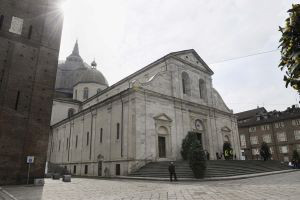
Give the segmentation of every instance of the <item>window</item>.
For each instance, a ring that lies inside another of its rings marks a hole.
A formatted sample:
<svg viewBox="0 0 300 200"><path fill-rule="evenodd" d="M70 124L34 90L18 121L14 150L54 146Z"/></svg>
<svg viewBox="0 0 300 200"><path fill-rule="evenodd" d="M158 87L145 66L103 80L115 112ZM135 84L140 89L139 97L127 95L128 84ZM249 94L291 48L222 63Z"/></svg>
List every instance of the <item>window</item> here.
<svg viewBox="0 0 300 200"><path fill-rule="evenodd" d="M101 92L101 89L99 87L97 90L97 94Z"/></svg>
<svg viewBox="0 0 300 200"><path fill-rule="evenodd" d="M274 151L273 147L269 147L270 153L273 154L274 154Z"/></svg>
<svg viewBox="0 0 300 200"><path fill-rule="evenodd" d="M252 155L259 155L259 149L258 148L254 148L253 150L252 148Z"/></svg>
<svg viewBox="0 0 300 200"><path fill-rule="evenodd" d="M277 135L277 139L280 143L281 142L287 141L286 134L285 132L278 132Z"/></svg>
<svg viewBox="0 0 300 200"><path fill-rule="evenodd" d="M89 93L89 89L86 87L85 86L83 93L83 99L88 99Z"/></svg>
<svg viewBox="0 0 300 200"><path fill-rule="evenodd" d="M68 116L69 118L73 116L75 112L75 109L71 108L69 108L68 111Z"/></svg>
<svg viewBox="0 0 300 200"><path fill-rule="evenodd" d="M240 139L241 145L242 148L246 148L246 140L245 135L240 135Z"/></svg>
<svg viewBox="0 0 300 200"><path fill-rule="evenodd" d="M66 146L66 150L67 148L68 150L69 138L67 138Z"/></svg>
<svg viewBox="0 0 300 200"><path fill-rule="evenodd" d="M256 127L249 127L249 132L256 132Z"/></svg>
<svg viewBox="0 0 300 200"><path fill-rule="evenodd" d="M250 139L250 143L253 145L258 144L258 136L251 136Z"/></svg>
<svg viewBox="0 0 300 200"><path fill-rule="evenodd" d="M32 28L33 30L32 24L29 28L28 35L28 39L31 39L32 33Z"/></svg>
<svg viewBox="0 0 300 200"><path fill-rule="evenodd" d="M87 132L87 143L86 141L88 147L89 143L89 132Z"/></svg>
<svg viewBox="0 0 300 200"><path fill-rule="evenodd" d="M116 175L120 175L120 164L116 164Z"/></svg>
<svg viewBox="0 0 300 200"><path fill-rule="evenodd" d="M78 135L76 135L75 147L77 148L78 144Z"/></svg>
<svg viewBox="0 0 300 200"><path fill-rule="evenodd" d="M0 17L0 31L2 28L4 20L4 16L2 14Z"/></svg>
<svg viewBox="0 0 300 200"><path fill-rule="evenodd" d="M292 120L292 125L297 126L299 126L300 124L300 119L294 119L296 120Z"/></svg>
<svg viewBox="0 0 300 200"><path fill-rule="evenodd" d="M103 128L101 128L100 131L100 143L102 143L103 133Z"/></svg>
<svg viewBox="0 0 300 200"><path fill-rule="evenodd" d="M266 131L270 129L270 126L268 125L262 125L261 128L262 131Z"/></svg>
<svg viewBox="0 0 300 200"><path fill-rule="evenodd" d="M275 128L283 128L284 126L284 122L277 122L279 123L275 123Z"/></svg>
<svg viewBox="0 0 300 200"><path fill-rule="evenodd" d="M300 130L294 130L295 141L296 140L300 140Z"/></svg>
<svg viewBox="0 0 300 200"><path fill-rule="evenodd" d="M120 137L120 125L121 124L117 123L117 141Z"/></svg>
<svg viewBox="0 0 300 200"><path fill-rule="evenodd" d="M20 95L20 91L17 92L17 93L15 105L15 110L18 110L19 101Z"/></svg>
<svg viewBox="0 0 300 200"><path fill-rule="evenodd" d="M85 165L85 172L83 173L88 174L88 165Z"/></svg>
<svg viewBox="0 0 300 200"><path fill-rule="evenodd" d="M74 97L76 101L77 99L77 88L75 91L75 96Z"/></svg>
<svg viewBox="0 0 300 200"><path fill-rule="evenodd" d="M61 141L59 139L59 146L58 151L60 151Z"/></svg>
<svg viewBox="0 0 300 200"><path fill-rule="evenodd" d="M76 165L74 165L73 168L73 174L76 174Z"/></svg>
<svg viewBox="0 0 300 200"><path fill-rule="evenodd" d="M200 79L199 82L199 88L200 98L203 99L205 98L205 94L206 90L205 88L205 84L204 80Z"/></svg>
<svg viewBox="0 0 300 200"><path fill-rule="evenodd" d="M284 162L289 162L289 157L288 156L284 156L284 158L283 156Z"/></svg>
<svg viewBox="0 0 300 200"><path fill-rule="evenodd" d="M185 72L183 72L182 75L182 82L183 94L189 95L190 97L191 93L190 84L190 80L189 75Z"/></svg>
<svg viewBox="0 0 300 200"><path fill-rule="evenodd" d="M287 152L288 154L288 146L280 146L279 149L280 153L286 154Z"/></svg>
<svg viewBox="0 0 300 200"><path fill-rule="evenodd" d="M16 17L13 16L12 19L11 24L11 28L10 26L9 32L20 35L22 34L22 31L24 20L20 18Z"/></svg>
<svg viewBox="0 0 300 200"><path fill-rule="evenodd" d="M270 134L266 134L262 136L264 142L267 143L271 143L272 142L271 135Z"/></svg>

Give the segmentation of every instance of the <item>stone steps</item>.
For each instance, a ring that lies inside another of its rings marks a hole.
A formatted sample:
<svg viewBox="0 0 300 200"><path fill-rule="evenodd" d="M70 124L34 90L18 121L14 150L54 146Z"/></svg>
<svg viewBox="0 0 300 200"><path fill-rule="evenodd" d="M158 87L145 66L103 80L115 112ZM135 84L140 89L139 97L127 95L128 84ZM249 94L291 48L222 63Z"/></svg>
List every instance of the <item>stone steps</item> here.
<svg viewBox="0 0 300 200"><path fill-rule="evenodd" d="M245 161L235 160L228 161L222 160L211 161L207 161L207 169L205 175L206 178L213 177L223 177L243 175L251 174L268 172L285 170L289 169L287 166L282 164L278 161L265 161L249 160ZM168 167L170 162L152 162L141 168L137 171L130 174L130 176L139 177L158 177L165 178L169 177ZM175 162L176 169L176 173L178 178L194 178L192 170L191 170L188 162L184 161Z"/></svg>

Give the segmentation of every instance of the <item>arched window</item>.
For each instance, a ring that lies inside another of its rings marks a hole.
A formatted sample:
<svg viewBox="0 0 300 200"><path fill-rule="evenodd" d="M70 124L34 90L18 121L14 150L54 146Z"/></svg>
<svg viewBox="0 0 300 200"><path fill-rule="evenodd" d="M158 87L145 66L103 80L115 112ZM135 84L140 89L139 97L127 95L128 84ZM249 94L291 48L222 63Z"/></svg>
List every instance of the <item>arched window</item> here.
<svg viewBox="0 0 300 200"><path fill-rule="evenodd" d="M203 99L204 99L206 94L206 90L205 81L201 79L199 81L199 90L200 98Z"/></svg>
<svg viewBox="0 0 300 200"><path fill-rule="evenodd" d="M88 99L89 93L89 89L86 87L85 86L83 93L83 99Z"/></svg>
<svg viewBox="0 0 300 200"><path fill-rule="evenodd" d="M182 75L182 82L183 94L189 95L190 97L191 93L191 90L190 83L191 85L189 75L185 72L183 72Z"/></svg>
<svg viewBox="0 0 300 200"><path fill-rule="evenodd" d="M69 109L68 110L68 117L70 117L74 115L75 111L75 109L71 108Z"/></svg>

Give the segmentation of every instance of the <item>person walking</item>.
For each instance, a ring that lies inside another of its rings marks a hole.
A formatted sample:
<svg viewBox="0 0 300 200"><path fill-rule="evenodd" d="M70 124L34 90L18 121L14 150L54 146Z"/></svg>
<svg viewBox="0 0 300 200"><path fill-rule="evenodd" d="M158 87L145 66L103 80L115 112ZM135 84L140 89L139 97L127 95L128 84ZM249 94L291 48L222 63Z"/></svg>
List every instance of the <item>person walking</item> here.
<svg viewBox="0 0 300 200"><path fill-rule="evenodd" d="M172 178L174 175L174 180L177 181L177 178L175 170L175 166L173 162L170 162L168 169L169 170L170 178L171 183L172 182Z"/></svg>

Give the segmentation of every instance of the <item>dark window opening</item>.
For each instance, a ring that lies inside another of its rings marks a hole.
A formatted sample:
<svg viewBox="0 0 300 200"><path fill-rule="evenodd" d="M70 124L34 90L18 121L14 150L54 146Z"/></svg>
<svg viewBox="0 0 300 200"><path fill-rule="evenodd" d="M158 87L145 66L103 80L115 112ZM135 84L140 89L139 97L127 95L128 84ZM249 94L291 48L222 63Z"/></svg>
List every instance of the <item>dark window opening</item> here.
<svg viewBox="0 0 300 200"><path fill-rule="evenodd" d="M32 28L33 30L32 24L29 29L28 35L28 39L31 39L32 33Z"/></svg>
<svg viewBox="0 0 300 200"><path fill-rule="evenodd" d="M74 165L73 170L73 174L76 174L76 165Z"/></svg>
<svg viewBox="0 0 300 200"><path fill-rule="evenodd" d="M117 139L121 138L120 137L120 125L121 124L117 123Z"/></svg>
<svg viewBox="0 0 300 200"><path fill-rule="evenodd" d="M2 14L0 17L0 31L2 28L4 20L4 16Z"/></svg>
<svg viewBox="0 0 300 200"><path fill-rule="evenodd" d="M0 88L3 80L4 74L4 69L1 70L0 81Z"/></svg>
<svg viewBox="0 0 300 200"><path fill-rule="evenodd" d="M89 132L87 132L87 147L89 144Z"/></svg>
<svg viewBox="0 0 300 200"><path fill-rule="evenodd" d="M88 165L85 165L85 172L83 173L88 174Z"/></svg>
<svg viewBox="0 0 300 200"><path fill-rule="evenodd" d="M71 108L69 109L68 110L68 116L69 118L73 116L75 112L75 109Z"/></svg>
<svg viewBox="0 0 300 200"><path fill-rule="evenodd" d="M86 99L88 99L89 95L89 89L86 87L85 86L83 93L83 97L84 101Z"/></svg>
<svg viewBox="0 0 300 200"><path fill-rule="evenodd" d="M59 139L59 147L58 151L60 151L61 141Z"/></svg>
<svg viewBox="0 0 300 200"><path fill-rule="evenodd" d="M120 164L116 164L116 175L120 175Z"/></svg>
<svg viewBox="0 0 300 200"><path fill-rule="evenodd" d="M69 139L67 137L66 149L68 149Z"/></svg>
<svg viewBox="0 0 300 200"><path fill-rule="evenodd" d="M78 135L76 135L75 147L77 148L78 144Z"/></svg>
<svg viewBox="0 0 300 200"><path fill-rule="evenodd" d="M100 132L100 143L102 143L103 135L103 129L101 127Z"/></svg>
<svg viewBox="0 0 300 200"><path fill-rule="evenodd" d="M15 110L19 109L18 108L19 101L20 95L20 91L18 91L17 94L15 105Z"/></svg>

